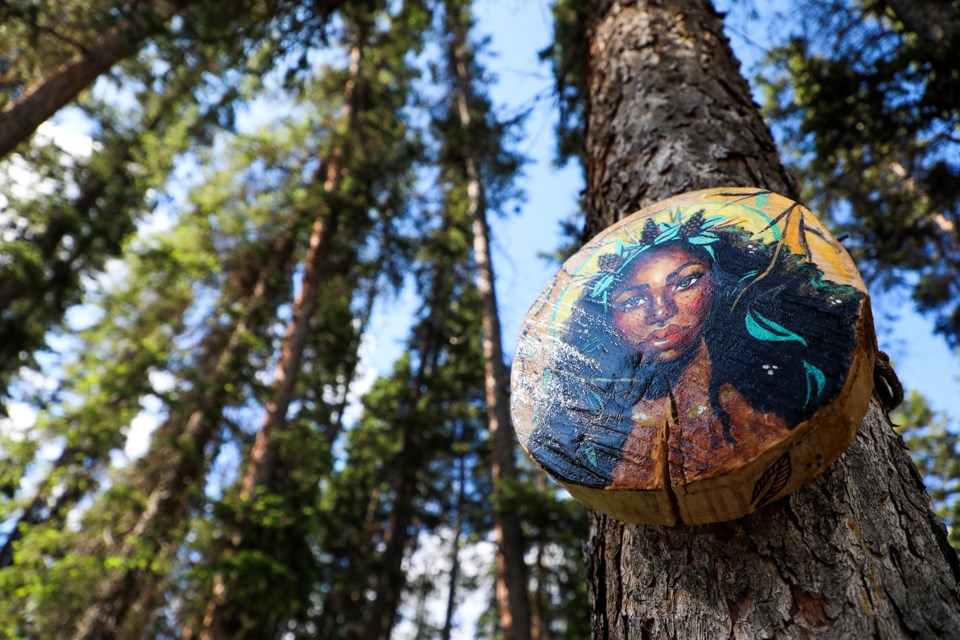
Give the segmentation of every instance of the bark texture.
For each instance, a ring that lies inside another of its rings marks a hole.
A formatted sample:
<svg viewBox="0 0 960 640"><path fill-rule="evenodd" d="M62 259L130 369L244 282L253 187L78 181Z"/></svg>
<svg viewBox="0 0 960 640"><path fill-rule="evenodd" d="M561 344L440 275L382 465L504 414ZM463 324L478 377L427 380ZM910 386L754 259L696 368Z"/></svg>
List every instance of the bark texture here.
<svg viewBox="0 0 960 640"><path fill-rule="evenodd" d="M959 564L941 525L933 515L919 475L879 404L874 400L853 444L837 463L800 490L744 519L718 525L665 527L629 525L595 513L586 549L594 638L843 638L960 637ZM655 0L636 2L606 0L591 3L584 25L589 44L587 134L588 231L591 235L642 206L680 192L723 185L764 187L794 198L796 188L779 161L772 138L761 119L722 31L722 20L706 0Z"/></svg>
<svg viewBox="0 0 960 640"><path fill-rule="evenodd" d="M616 221L657 200L686 191L728 185L765 187L795 200L797 186L780 163L775 144L723 35L721 19L707 2L673 0L645 3L597 0L585 20L589 49L587 76L587 125L585 158L587 186L587 221L585 233L587 239Z"/></svg>

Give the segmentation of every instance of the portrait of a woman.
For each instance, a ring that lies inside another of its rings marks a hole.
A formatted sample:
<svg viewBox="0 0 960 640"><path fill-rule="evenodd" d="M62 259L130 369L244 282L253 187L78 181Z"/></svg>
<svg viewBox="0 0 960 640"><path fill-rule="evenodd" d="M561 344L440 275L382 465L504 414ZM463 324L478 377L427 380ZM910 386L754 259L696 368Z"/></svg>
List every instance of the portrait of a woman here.
<svg viewBox="0 0 960 640"><path fill-rule="evenodd" d="M827 280L817 264L792 250L781 234L755 233L739 225L735 216L712 215L693 206L625 228L626 237L608 245L573 280L579 294L569 306L569 314L553 328L558 345L543 374L543 388L537 396L535 425L524 445L533 459L560 481L590 488L645 489L659 482L664 468L649 461L663 461L673 485L722 474L739 460L753 458L770 440L780 438L813 415L841 389L850 366L849 349L856 342L855 325L863 293L851 286ZM800 220L800 232L810 234Z"/></svg>

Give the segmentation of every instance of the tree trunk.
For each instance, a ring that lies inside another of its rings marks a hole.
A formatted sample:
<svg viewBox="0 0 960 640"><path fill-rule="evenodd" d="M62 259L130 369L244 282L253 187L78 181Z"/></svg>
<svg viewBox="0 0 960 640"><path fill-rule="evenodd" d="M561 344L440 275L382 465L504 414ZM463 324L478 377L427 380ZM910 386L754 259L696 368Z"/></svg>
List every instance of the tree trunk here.
<svg viewBox="0 0 960 640"><path fill-rule="evenodd" d="M420 428L415 416L423 388L429 384L429 376L435 372L440 348L439 324L437 317L444 305L450 304L449 296L441 296L435 287L429 306L431 315L425 327L421 346L418 366L405 403L398 413L402 440L402 445L395 462L396 474L396 487L387 529L384 536L385 548L380 561L380 569L375 579L375 597L368 625L363 636L368 640L390 640L397 616L401 596L406 580L403 570L402 563L410 537L410 529L414 515L414 501L419 473L422 462L420 451L422 444Z"/></svg>
<svg viewBox="0 0 960 640"><path fill-rule="evenodd" d="M494 495L494 529L498 550L496 561L496 598L504 640L529 640L531 626L527 574L524 559L525 548L520 517L516 509L504 504L505 486L516 480L514 452L514 438L509 417L509 377L503 359L502 342L489 240L490 234L486 216L486 199L477 161L468 152L463 154L463 168L467 181L468 210L472 221L473 241L477 286L481 301L487 418L493 452L491 466ZM447 7L448 29L452 36L450 46L450 66L457 83L456 98L460 125L465 134L471 129L469 58L465 20L451 15L456 10L450 3Z"/></svg>
<svg viewBox="0 0 960 640"><path fill-rule="evenodd" d="M854 443L835 465L792 495L738 521L714 525L665 527L625 524L595 513L591 518L591 534L585 545L594 638L923 637L960 637L957 584L960 566L932 512L921 481L890 421L874 400ZM586 166L588 215L586 228L591 235L642 206L684 191L724 185L765 187L793 198L796 190L785 171L722 31L722 20L707 0L592 1L583 26L589 44Z"/></svg>
<svg viewBox="0 0 960 640"><path fill-rule="evenodd" d="M462 454L457 457L458 479L455 523L449 558L451 567L448 578L448 586L444 622L441 632L441 640L450 640L453 628L453 619L456 609L457 589L460 573L460 551L462 540L464 518L464 511L466 507L466 460Z"/></svg>
<svg viewBox="0 0 960 640"><path fill-rule="evenodd" d="M126 20L114 29L103 35L93 44L38 83L28 88L15 100L6 106L0 113L0 158L4 157L32 135L39 125L51 117L114 65L137 51L145 39L160 30L186 2L182 1L152 0L143 14Z"/></svg>
<svg viewBox="0 0 960 640"><path fill-rule="evenodd" d="M547 540L541 528L536 540L537 554L533 569L536 586L531 603L531 640L551 640L550 626L548 616L549 593L548 576L549 569L546 563L546 548ZM548 483L546 474L538 474L536 485L539 491L546 493L548 489Z"/></svg>
<svg viewBox="0 0 960 640"><path fill-rule="evenodd" d="M516 481L513 434L509 422L508 378L503 360L501 335L489 246L489 234L477 172L472 162L467 161L473 175L468 187L473 215L474 253L477 264L477 283L482 305L483 342L488 426L493 447L492 462L492 478L495 495L494 504L494 528L498 551L496 562L496 597L505 640L528 640L530 636L530 612L524 551L525 547L520 517L515 508L504 504L505 485Z"/></svg>
<svg viewBox="0 0 960 640"><path fill-rule="evenodd" d="M239 494L240 502L249 502L261 490L268 490L273 484L279 462L280 437L287 424L287 414L299 376L300 366L311 323L319 301L320 285L331 246L337 231L340 216L338 210L321 212L314 222L303 264L303 276L300 290L294 299L292 314L281 345L280 357L276 365L270 399L266 402L264 422L256 436L244 474ZM230 600L223 574L217 574L214 579L213 594L206 609L199 634L200 640L213 640L229 637L223 621L223 606ZM339 191L348 154L347 136L335 146L324 164L325 175L316 176L323 179L322 189L326 194ZM344 102L339 118L349 129L356 116L355 87L359 74L362 51L360 46L352 47L347 80L344 91ZM230 558L242 544L244 532L241 524L230 536L223 556Z"/></svg>

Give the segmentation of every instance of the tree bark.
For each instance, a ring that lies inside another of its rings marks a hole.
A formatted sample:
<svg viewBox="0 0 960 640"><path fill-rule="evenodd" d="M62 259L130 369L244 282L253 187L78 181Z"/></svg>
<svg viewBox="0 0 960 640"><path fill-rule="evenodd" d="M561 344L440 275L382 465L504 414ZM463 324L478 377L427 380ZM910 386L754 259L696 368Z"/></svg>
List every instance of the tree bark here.
<svg viewBox="0 0 960 640"><path fill-rule="evenodd" d="M527 574L524 558L525 545L520 517L516 510L505 505L503 499L510 483L516 481L513 434L509 416L509 376L503 360L501 331L490 248L490 232L486 215L486 199L478 163L468 151L462 154L469 212L472 223L473 242L477 287L481 302L487 420L492 446L491 470L494 492L494 529L498 552L496 560L496 598L504 640L529 640L531 624ZM458 9L447 3L448 30L451 34L449 57L452 75L456 82L456 100L460 126L465 134L471 129L469 62L471 55L467 41L464 16L455 17Z"/></svg>
<svg viewBox="0 0 960 640"><path fill-rule="evenodd" d="M15 100L6 106L0 113L0 158L4 157L32 135L39 125L51 117L117 63L135 53L146 39L158 31L187 3L183 0L151 0L142 14L126 20L99 38L90 46L38 83L28 88Z"/></svg>
<svg viewBox="0 0 960 640"><path fill-rule="evenodd" d="M612 0L597 0L588 4L591 10L585 21L589 46L587 75L586 136L587 220L585 234L588 239L617 220L664 197L701 188L730 185L762 186L795 200L797 192L794 182L780 163L775 144L760 115L722 32L721 19L708 3L679 0L643 3Z"/></svg>
<svg viewBox="0 0 960 640"><path fill-rule="evenodd" d="M585 545L594 638L635 638L960 637L959 565L942 526L932 514L922 482L886 415L874 400L854 443L835 465L792 495L740 520L715 525L664 527L625 524L595 513L591 519L591 534ZM795 199L795 187L783 167L722 31L722 19L706 0L603 0L590 3L584 26L589 45L586 167L588 215L586 227L590 235L641 207L680 192L723 185L764 187Z"/></svg>

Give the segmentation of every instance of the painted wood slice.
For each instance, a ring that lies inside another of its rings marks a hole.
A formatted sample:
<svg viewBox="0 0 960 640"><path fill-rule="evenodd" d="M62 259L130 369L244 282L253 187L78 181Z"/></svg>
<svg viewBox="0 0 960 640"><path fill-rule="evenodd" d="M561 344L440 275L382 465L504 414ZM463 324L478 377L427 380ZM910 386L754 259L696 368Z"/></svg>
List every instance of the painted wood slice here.
<svg viewBox="0 0 960 640"><path fill-rule="evenodd" d="M602 232L566 262L535 303L524 322L512 370L512 414L518 438L529 456L584 504L623 520L655 524L698 524L738 518L792 491L839 457L852 440L872 394L876 347L868 298L863 281L848 254L808 209L777 194L754 188L719 188L684 194L645 208Z"/></svg>

